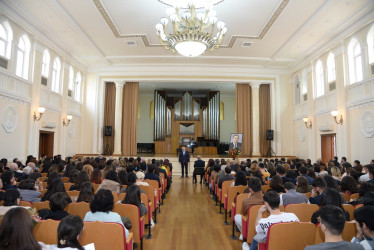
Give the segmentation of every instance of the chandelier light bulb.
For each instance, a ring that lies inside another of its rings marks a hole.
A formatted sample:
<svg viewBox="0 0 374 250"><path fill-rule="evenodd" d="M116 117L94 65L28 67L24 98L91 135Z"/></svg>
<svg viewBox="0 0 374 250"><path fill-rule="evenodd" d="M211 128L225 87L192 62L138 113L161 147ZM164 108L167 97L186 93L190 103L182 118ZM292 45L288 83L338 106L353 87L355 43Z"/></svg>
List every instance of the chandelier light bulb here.
<svg viewBox="0 0 374 250"><path fill-rule="evenodd" d="M162 17L160 21L162 25L166 26L168 23L168 19L164 17L163 18Z"/></svg>
<svg viewBox="0 0 374 250"><path fill-rule="evenodd" d="M191 17L191 13L189 11L185 11L183 14L183 18L188 19Z"/></svg>
<svg viewBox="0 0 374 250"><path fill-rule="evenodd" d="M155 27L157 31L161 31L163 29L163 25L160 23L158 23L158 25L157 23Z"/></svg>
<svg viewBox="0 0 374 250"><path fill-rule="evenodd" d="M212 15L209 19L210 23L214 24L215 23L217 22L217 17L213 16Z"/></svg>
<svg viewBox="0 0 374 250"><path fill-rule="evenodd" d="M222 29L225 27L225 23L221 21L218 21L217 24L217 28Z"/></svg>
<svg viewBox="0 0 374 250"><path fill-rule="evenodd" d="M201 21L203 21L205 18L205 14L200 12L200 13L197 14L197 18Z"/></svg>
<svg viewBox="0 0 374 250"><path fill-rule="evenodd" d="M225 34L227 32L227 28L225 26L222 30L222 34Z"/></svg>

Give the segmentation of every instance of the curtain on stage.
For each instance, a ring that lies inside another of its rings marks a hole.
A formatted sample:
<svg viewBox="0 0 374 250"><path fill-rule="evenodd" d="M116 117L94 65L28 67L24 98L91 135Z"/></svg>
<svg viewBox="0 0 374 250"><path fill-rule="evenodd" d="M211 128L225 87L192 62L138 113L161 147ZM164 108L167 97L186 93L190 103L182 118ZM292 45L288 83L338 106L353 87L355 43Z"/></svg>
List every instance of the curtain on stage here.
<svg viewBox="0 0 374 250"><path fill-rule="evenodd" d="M138 111L138 102L139 82L126 82L125 87L124 85L123 102L122 125L122 154L126 156L136 156L137 152L137 133Z"/></svg>
<svg viewBox="0 0 374 250"><path fill-rule="evenodd" d="M236 108L237 112L236 117L236 133L243 133L242 150L241 156L250 156L252 152L252 104L251 106L252 100L252 95L251 86L248 84L236 84Z"/></svg>
<svg viewBox="0 0 374 250"><path fill-rule="evenodd" d="M270 145L271 141L266 140L266 130L270 130L271 128L271 117L270 96L270 85L266 84L261 84L259 90L259 116L260 122L259 126L260 140L260 153L262 156L266 156Z"/></svg>
<svg viewBox="0 0 374 250"><path fill-rule="evenodd" d="M104 114L104 129L106 125L107 126L112 126L112 135L110 136L105 136L105 132L103 132L103 154L107 153L112 154L114 149L114 135L115 113L116 90L115 84L112 82L106 82L105 85L105 93ZM109 147L109 151L105 152L106 146L107 144Z"/></svg>

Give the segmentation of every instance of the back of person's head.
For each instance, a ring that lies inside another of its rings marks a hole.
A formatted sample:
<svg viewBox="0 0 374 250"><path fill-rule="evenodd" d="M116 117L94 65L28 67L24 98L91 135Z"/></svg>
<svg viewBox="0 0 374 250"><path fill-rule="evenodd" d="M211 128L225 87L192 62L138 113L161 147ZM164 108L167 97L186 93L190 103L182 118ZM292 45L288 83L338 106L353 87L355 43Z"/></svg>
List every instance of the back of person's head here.
<svg viewBox="0 0 374 250"><path fill-rule="evenodd" d="M342 206L342 200L339 191L333 188L328 188L324 191L324 195L322 197L321 206L332 205L340 207Z"/></svg>
<svg viewBox="0 0 374 250"><path fill-rule="evenodd" d="M264 200L264 202L268 203L271 209L278 209L279 207L280 201L280 197L277 192L273 191L270 191L266 193L263 198Z"/></svg>
<svg viewBox="0 0 374 250"><path fill-rule="evenodd" d="M238 171L235 177L236 177L235 180L235 181L234 185L237 186L242 185L247 186L247 181L245 173L242 171Z"/></svg>
<svg viewBox="0 0 374 250"><path fill-rule="evenodd" d="M11 184L11 180L14 176L14 175L13 171L6 171L2 173L1 178L4 186L7 185Z"/></svg>
<svg viewBox="0 0 374 250"><path fill-rule="evenodd" d="M35 180L34 181L34 182L39 178L41 178L42 177L40 173L36 172L32 173L31 173L28 178L29 179Z"/></svg>
<svg viewBox="0 0 374 250"><path fill-rule="evenodd" d="M281 177L276 175L270 180L270 184L269 185L271 189L275 189L283 186L283 181Z"/></svg>
<svg viewBox="0 0 374 250"><path fill-rule="evenodd" d="M132 186L128 186L126 190L126 195L122 202L124 204L130 204L134 205L139 206L140 202L141 202L140 193L140 189L138 185L130 185Z"/></svg>
<svg viewBox="0 0 374 250"><path fill-rule="evenodd" d="M334 178L330 175L323 175L323 177L322 177L325 181L326 182L326 186L329 188L334 188L338 190L339 190L339 186Z"/></svg>
<svg viewBox="0 0 374 250"><path fill-rule="evenodd" d="M80 201L91 203L92 199L93 201L94 193L94 189L92 183L89 181L87 181L82 183L80 192L78 197L77 202L82 202Z"/></svg>
<svg viewBox="0 0 374 250"><path fill-rule="evenodd" d="M277 165L276 172L282 175L285 174L285 168L283 166L279 165L278 167Z"/></svg>
<svg viewBox="0 0 374 250"><path fill-rule="evenodd" d="M19 193L18 189L9 189L5 191L4 197L4 201L3 206L9 206L18 205L18 203L17 199L21 198L20 197L20 191Z"/></svg>
<svg viewBox="0 0 374 250"><path fill-rule="evenodd" d="M152 164L148 166L148 172L153 173L155 170L156 166L153 164Z"/></svg>
<svg viewBox="0 0 374 250"><path fill-rule="evenodd" d="M219 172L221 169L220 165L214 165L213 169L214 169L215 172Z"/></svg>
<svg viewBox="0 0 374 250"><path fill-rule="evenodd" d="M127 175L127 174L125 170L121 170L118 172L118 176L119 182L121 185L127 185L127 179L126 181Z"/></svg>
<svg viewBox="0 0 374 250"><path fill-rule="evenodd" d="M101 169L95 168L97 169L94 169L91 175L90 181L96 184L102 183L101 182L102 174L100 170Z"/></svg>
<svg viewBox="0 0 374 250"><path fill-rule="evenodd" d="M248 187L254 192L258 192L262 190L262 183L260 179L256 177L253 177L248 180Z"/></svg>
<svg viewBox="0 0 374 250"><path fill-rule="evenodd" d="M300 174L305 175L303 174L307 174L307 168L305 166L301 166L299 169Z"/></svg>
<svg viewBox="0 0 374 250"><path fill-rule="evenodd" d="M27 180L22 180L19 185L18 184L19 189L32 190L34 190L35 182L33 179L25 179Z"/></svg>
<svg viewBox="0 0 374 250"><path fill-rule="evenodd" d="M129 173L128 173L126 177L128 187L129 186L130 186L134 184L135 182L136 184L136 178L137 180L136 174L132 172L131 172Z"/></svg>
<svg viewBox="0 0 374 250"><path fill-rule="evenodd" d="M225 172L226 174L230 174L231 172L231 168L229 167L225 167Z"/></svg>
<svg viewBox="0 0 374 250"><path fill-rule="evenodd" d="M365 224L367 228L371 231L374 231L374 216L373 218L374 210L374 206L368 205L369 206L366 205L364 206L354 210L354 217L356 222L359 223L360 227L363 228L363 224Z"/></svg>
<svg viewBox="0 0 374 250"><path fill-rule="evenodd" d="M9 210L4 216L1 223L0 228L0 249L33 249L37 250L41 249L41 247L34 237L33 232L33 223L30 215L27 210L21 207L17 207Z"/></svg>
<svg viewBox="0 0 374 250"><path fill-rule="evenodd" d="M70 200L68 196L65 192L58 192L54 194L49 198L49 205L51 210L54 211L64 211L67 205L69 204Z"/></svg>
<svg viewBox="0 0 374 250"><path fill-rule="evenodd" d="M143 172L139 171L136 173L136 176L137 180L144 180L145 176L145 174Z"/></svg>
<svg viewBox="0 0 374 250"><path fill-rule="evenodd" d="M326 227L331 234L336 236L340 235L343 231L345 224L346 217L342 209L339 207L331 205L327 205L320 208L319 213L320 222Z"/></svg>
<svg viewBox="0 0 374 250"><path fill-rule="evenodd" d="M260 180L263 185L262 172L260 171L254 171L253 173L252 171L252 176L257 178L260 179Z"/></svg>
<svg viewBox="0 0 374 250"><path fill-rule="evenodd" d="M83 182L89 181L89 177L87 173L88 172L86 172L82 170L82 171L79 172L76 180L76 184L78 187L78 189L80 189Z"/></svg>
<svg viewBox="0 0 374 250"><path fill-rule="evenodd" d="M323 189L325 189L327 186L325 180L321 177L317 177L313 180L312 185L313 187L318 188L316 187Z"/></svg>
<svg viewBox="0 0 374 250"><path fill-rule="evenodd" d="M78 216L73 215L69 215L69 216L64 217L59 224L57 231L58 237L58 245L57 243L58 248L68 248L68 247L81 250L85 249L80 245L78 239L83 229L83 223L82 219Z"/></svg>
<svg viewBox="0 0 374 250"><path fill-rule="evenodd" d="M358 188L356 183L353 177L348 175L344 177L343 177L340 184L340 190L343 192L348 191L353 194L354 193L358 193Z"/></svg>
<svg viewBox="0 0 374 250"><path fill-rule="evenodd" d="M90 208L92 213L99 212L108 212L112 210L114 206L113 197L112 191L104 189L100 189L95 195L93 200L90 205Z"/></svg>
<svg viewBox="0 0 374 250"><path fill-rule="evenodd" d="M119 182L118 178L118 174L117 174L116 170L110 170L106 173L105 178L106 179L111 180L117 182Z"/></svg>
<svg viewBox="0 0 374 250"><path fill-rule="evenodd" d="M374 191L374 184L373 184L366 182L362 184L359 189L359 196L361 197L363 196L368 192Z"/></svg>
<svg viewBox="0 0 374 250"><path fill-rule="evenodd" d="M53 172L48 175L47 184L47 189L50 189L50 186L53 181L57 179L60 179L60 177L58 173L57 172Z"/></svg>
<svg viewBox="0 0 374 250"><path fill-rule="evenodd" d="M364 206L365 206L369 205L374 206L374 191L369 191L371 192L367 192L364 196Z"/></svg>
<svg viewBox="0 0 374 250"><path fill-rule="evenodd" d="M295 185L291 182L287 182L284 184L284 188L287 190L294 190L295 189Z"/></svg>

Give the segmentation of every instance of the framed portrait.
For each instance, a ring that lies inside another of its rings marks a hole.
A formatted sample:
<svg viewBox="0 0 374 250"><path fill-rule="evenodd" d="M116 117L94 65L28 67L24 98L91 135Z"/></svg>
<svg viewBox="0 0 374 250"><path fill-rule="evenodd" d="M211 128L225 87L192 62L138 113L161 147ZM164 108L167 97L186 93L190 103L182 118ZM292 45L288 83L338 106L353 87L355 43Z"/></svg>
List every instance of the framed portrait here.
<svg viewBox="0 0 374 250"><path fill-rule="evenodd" d="M243 134L241 133L231 133L230 136L230 141L229 150L236 148L240 150L242 149L242 144Z"/></svg>

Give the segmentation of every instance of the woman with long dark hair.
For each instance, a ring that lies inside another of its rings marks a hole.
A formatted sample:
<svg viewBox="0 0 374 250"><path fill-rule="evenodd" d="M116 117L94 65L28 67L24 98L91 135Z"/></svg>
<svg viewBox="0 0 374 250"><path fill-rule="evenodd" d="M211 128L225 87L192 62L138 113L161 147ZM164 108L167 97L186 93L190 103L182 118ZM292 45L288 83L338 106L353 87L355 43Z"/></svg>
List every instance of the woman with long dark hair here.
<svg viewBox="0 0 374 250"><path fill-rule="evenodd" d="M93 184L101 184L102 182L102 174L99 168L95 168L92 173L90 180Z"/></svg>
<svg viewBox="0 0 374 250"><path fill-rule="evenodd" d="M88 172L86 172L82 170L82 171L79 172L77 176L75 184L70 187L69 191L77 190L80 191L81 189L82 183L88 181L89 181L89 177L87 173Z"/></svg>
<svg viewBox="0 0 374 250"><path fill-rule="evenodd" d="M244 172L242 171L238 171L238 172L235 177L235 181L232 186L237 186L241 185L246 186L248 185L247 182L246 176Z"/></svg>
<svg viewBox="0 0 374 250"><path fill-rule="evenodd" d="M141 198L140 189L138 185L130 185L132 186L128 186L126 191L126 195L122 202L124 204L131 204L136 206L139 207L140 211L140 217L148 213L147 208L141 201Z"/></svg>
<svg viewBox="0 0 374 250"><path fill-rule="evenodd" d="M358 187L355 180L352 176L348 176L343 177L341 182L340 184L340 188L341 192L347 193L349 195L356 193L358 193Z"/></svg>
<svg viewBox="0 0 374 250"><path fill-rule="evenodd" d="M270 189L266 192L272 191L276 191L274 192L281 193L279 192L285 193L285 190L283 185L283 181L281 177L277 175L275 175L270 181L270 185L269 183Z"/></svg>
<svg viewBox="0 0 374 250"><path fill-rule="evenodd" d="M307 181L306 177L302 176L298 176L297 179L297 187L296 191L302 193L306 193L311 192L313 188L312 187L312 186L308 184L308 179Z"/></svg>
<svg viewBox="0 0 374 250"><path fill-rule="evenodd" d="M84 202L91 203L94 197L94 189L92 183L89 181L85 181L87 182L83 182L82 185L77 201L78 202Z"/></svg>
<svg viewBox="0 0 374 250"><path fill-rule="evenodd" d="M49 200L50 197L56 193L61 192L67 193L66 192L66 191L63 183L61 179L55 179L51 184L47 191L46 192L41 199L41 201L44 201ZM71 203L71 200L69 196L70 201Z"/></svg>

